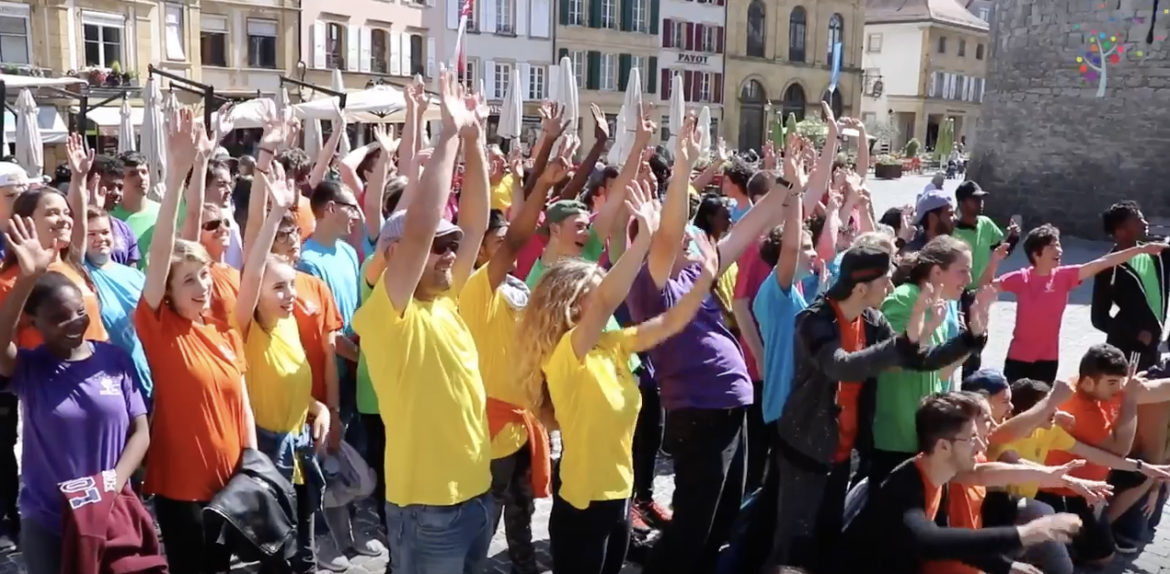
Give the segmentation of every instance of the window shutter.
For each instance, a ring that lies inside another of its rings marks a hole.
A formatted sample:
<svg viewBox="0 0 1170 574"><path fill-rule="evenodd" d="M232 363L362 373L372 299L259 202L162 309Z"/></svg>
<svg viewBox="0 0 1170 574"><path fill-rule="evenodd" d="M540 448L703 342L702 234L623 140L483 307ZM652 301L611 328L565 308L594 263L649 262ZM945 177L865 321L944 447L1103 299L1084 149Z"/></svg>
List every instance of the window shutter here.
<svg viewBox="0 0 1170 574"><path fill-rule="evenodd" d="M589 51L587 54L586 89L595 90L599 89L600 79L600 67L601 54L597 51Z"/></svg>
<svg viewBox="0 0 1170 574"><path fill-rule="evenodd" d="M529 33L532 37L541 38L549 38L549 16L550 0L531 0L531 13L530 18Z"/></svg>
<svg viewBox="0 0 1170 574"><path fill-rule="evenodd" d="M520 85L516 86L514 89L520 89L521 99L525 101L532 99L531 86L531 65L527 63L518 63Z"/></svg>
<svg viewBox="0 0 1170 574"><path fill-rule="evenodd" d="M693 85L695 77L695 73L691 70L685 70L683 73L683 96L684 100L689 102L694 100L693 93Z"/></svg>
<svg viewBox="0 0 1170 574"><path fill-rule="evenodd" d="M401 43L402 33L393 31L388 34L389 38L389 49L390 55L389 68L390 74L396 76L407 75L408 70L404 71L401 67Z"/></svg>
<svg viewBox="0 0 1170 574"><path fill-rule="evenodd" d="M350 25L346 29L347 34L346 43L347 52L346 59L346 69L349 71L359 71L361 33L359 27Z"/></svg>
<svg viewBox="0 0 1170 574"><path fill-rule="evenodd" d="M560 48L558 52L557 63L559 66L560 59L569 56L569 50L566 48Z"/></svg>
<svg viewBox="0 0 1170 574"><path fill-rule="evenodd" d="M480 0L482 6L481 17L479 23L479 31L486 33L494 33L496 30L496 22L497 0Z"/></svg>
<svg viewBox="0 0 1170 574"><path fill-rule="evenodd" d="M716 44L715 48L716 52L721 54L724 53L724 27L717 27L715 32L716 38Z"/></svg>
<svg viewBox="0 0 1170 574"><path fill-rule="evenodd" d="M652 35L657 35L659 31L660 0L649 0L649 33Z"/></svg>
<svg viewBox="0 0 1170 574"><path fill-rule="evenodd" d="M662 47L667 48L673 47L673 28L672 19L666 18L663 23L664 29L662 35Z"/></svg>
<svg viewBox="0 0 1170 574"><path fill-rule="evenodd" d="M447 27L451 30L457 30L460 18L460 10L461 0L447 0Z"/></svg>
<svg viewBox="0 0 1170 574"><path fill-rule="evenodd" d="M713 102L719 104L723 104L723 74L719 73L712 74L713 78L713 84L712 88L713 96Z"/></svg>
<svg viewBox="0 0 1170 574"><path fill-rule="evenodd" d="M522 37L528 36L529 32L529 17L533 14L527 0L514 0L513 5L513 19L514 31L517 36Z"/></svg>
<svg viewBox="0 0 1170 574"><path fill-rule="evenodd" d="M671 85L670 76L670 71L667 69L661 69L661 83L662 87L661 94L661 100L665 101L670 98ZM654 75L649 76L652 84Z"/></svg>
<svg viewBox="0 0 1170 574"><path fill-rule="evenodd" d="M682 45L687 50L694 50L694 38L695 24L688 21L685 25L685 39Z"/></svg>
<svg viewBox="0 0 1170 574"><path fill-rule="evenodd" d="M359 30L360 34L360 51L359 68L362 73L369 73L371 69L371 29L363 25Z"/></svg>
<svg viewBox="0 0 1170 574"><path fill-rule="evenodd" d="M640 0L620 0L620 15L619 30L624 31L632 31L633 9L633 3Z"/></svg>
<svg viewBox="0 0 1170 574"><path fill-rule="evenodd" d="M484 95L484 99L495 99L496 67L494 60L485 60L483 67L483 81L485 94Z"/></svg>
<svg viewBox="0 0 1170 574"><path fill-rule="evenodd" d="M411 34L403 33L400 36L400 58L401 60L400 67L402 75L407 76L413 76L414 74L412 59Z"/></svg>
<svg viewBox="0 0 1170 574"><path fill-rule="evenodd" d="M565 26L569 25L570 0L559 0L558 5L558 21L560 25Z"/></svg>
<svg viewBox="0 0 1170 574"><path fill-rule="evenodd" d="M313 23L313 31L312 35L313 47L313 60L312 64L314 68L323 69L326 67L326 23L318 20Z"/></svg>
<svg viewBox="0 0 1170 574"><path fill-rule="evenodd" d="M632 59L630 54L621 54L619 57L619 71L618 84L619 90L623 91L627 88L629 76L631 69L631 61Z"/></svg>
<svg viewBox="0 0 1170 574"><path fill-rule="evenodd" d="M696 51L706 51L706 47L704 43L704 32L705 26L702 24L695 24L695 40L694 42Z"/></svg>
<svg viewBox="0 0 1170 574"><path fill-rule="evenodd" d="M602 2L606 0L582 0L582 2L588 1L590 5L588 27L595 28L601 28Z"/></svg>
<svg viewBox="0 0 1170 574"><path fill-rule="evenodd" d="M716 4L720 6L722 6L725 4L725 0L716 0Z"/></svg>
<svg viewBox="0 0 1170 574"><path fill-rule="evenodd" d="M437 77L436 61L438 54L437 55L436 41L434 37L428 36L426 40L425 54L426 70L427 77Z"/></svg>
<svg viewBox="0 0 1170 574"><path fill-rule="evenodd" d="M647 92L652 94L656 92L657 86L656 86L658 78L657 57L651 56L649 59L648 70L642 70L643 77L646 78L647 86Z"/></svg>

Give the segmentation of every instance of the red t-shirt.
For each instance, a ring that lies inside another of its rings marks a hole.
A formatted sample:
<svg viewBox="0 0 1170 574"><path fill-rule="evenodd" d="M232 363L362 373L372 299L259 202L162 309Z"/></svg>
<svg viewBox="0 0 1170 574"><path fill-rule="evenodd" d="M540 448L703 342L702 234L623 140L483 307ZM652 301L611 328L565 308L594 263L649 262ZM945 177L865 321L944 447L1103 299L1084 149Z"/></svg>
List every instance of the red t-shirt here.
<svg viewBox="0 0 1170 574"><path fill-rule="evenodd" d="M769 276L772 270L759 255L759 241L756 241L743 253L737 262L738 270L733 296L734 300L747 299L749 309L751 309L753 301L764 282ZM753 381L759 381L763 379L763 374L759 368L757 360L741 336L740 340L749 374ZM740 325L741 331L744 327Z"/></svg>

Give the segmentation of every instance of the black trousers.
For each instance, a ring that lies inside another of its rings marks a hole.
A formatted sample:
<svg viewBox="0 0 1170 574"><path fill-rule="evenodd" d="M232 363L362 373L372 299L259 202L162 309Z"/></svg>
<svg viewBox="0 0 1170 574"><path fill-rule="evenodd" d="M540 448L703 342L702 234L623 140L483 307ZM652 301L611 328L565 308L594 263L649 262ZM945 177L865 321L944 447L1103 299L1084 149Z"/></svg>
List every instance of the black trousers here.
<svg viewBox="0 0 1170 574"><path fill-rule="evenodd" d="M375 470L376 480L374 489L371 495L378 513L380 527L384 528L386 523L385 511L385 448L386 442L384 424L379 414L360 414L360 419L365 430L366 442L365 458L370 467Z"/></svg>
<svg viewBox="0 0 1170 574"><path fill-rule="evenodd" d="M553 561L553 574L618 574L622 569L630 541L629 500L592 501L586 509L577 509L555 494L549 520L550 545Z"/></svg>
<svg viewBox="0 0 1170 574"><path fill-rule="evenodd" d="M962 366L961 372L964 379L965 378L981 368L982 362L980 353L974 353L968 357ZM968 316L970 309L974 302L976 291L973 289L966 289L960 296L959 303L960 313L964 318Z"/></svg>
<svg viewBox="0 0 1170 574"><path fill-rule="evenodd" d="M492 521L493 532L497 529L502 514L504 523L512 574L537 574L541 571L537 566L535 551L532 540L532 519L535 509L532 482L532 460L530 448L526 443L514 454L491 461L492 486L491 492L496 503L494 509L495 514Z"/></svg>
<svg viewBox="0 0 1170 574"><path fill-rule="evenodd" d="M663 432L663 413L660 401L659 390L656 383L643 381L640 388L642 399L642 407L638 414L632 446L634 482L633 489L635 501L653 501L653 484L658 453L661 448Z"/></svg>
<svg viewBox="0 0 1170 574"><path fill-rule="evenodd" d="M696 573L707 574L715 570L719 549L728 539L743 498L746 468L746 407L728 409L681 409L667 412L664 436L664 448L673 457L675 474L675 489L673 497L673 519L654 548L649 562L644 570L645 574L679 574Z"/></svg>
<svg viewBox="0 0 1170 574"><path fill-rule="evenodd" d="M779 479L775 511L776 523L771 554L767 563L769 569L785 566L804 569L811 572L819 572L833 562L833 554L841 535L845 502L850 485L852 461L848 460L831 465L820 464L797 451L778 439L774 453Z"/></svg>
<svg viewBox="0 0 1170 574"><path fill-rule="evenodd" d="M0 393L0 519L8 523L14 528L18 528L20 519L17 506L19 487L18 465L15 453L15 446L17 442L18 426L19 403L16 396L8 393Z"/></svg>
<svg viewBox="0 0 1170 574"><path fill-rule="evenodd" d="M289 565L281 561L271 564L261 564L260 574L282 574L288 571L291 564L291 571L298 574L316 573L314 518L315 514L310 506L302 502L308 499L307 486L303 485L293 485L297 502L297 515L296 519L297 537L297 553Z"/></svg>
<svg viewBox="0 0 1170 574"><path fill-rule="evenodd" d="M156 517L160 528L167 561L171 574L217 574L229 571L231 552L217 545L206 543L204 534L202 510L209 503L205 501L178 501L155 495L153 501Z"/></svg>
<svg viewBox="0 0 1170 574"><path fill-rule="evenodd" d="M775 430L768 428L764 421L762 408L763 404L762 392L764 381L754 381L753 386L754 402L747 410L747 467L745 485L745 493L751 493L763 486L765 471L768 467Z"/></svg>
<svg viewBox="0 0 1170 574"><path fill-rule="evenodd" d="M1020 361L1009 358L1005 360L1003 375L1011 383L1025 378L1051 383L1055 382L1057 376L1059 361L1040 361L1030 362Z"/></svg>

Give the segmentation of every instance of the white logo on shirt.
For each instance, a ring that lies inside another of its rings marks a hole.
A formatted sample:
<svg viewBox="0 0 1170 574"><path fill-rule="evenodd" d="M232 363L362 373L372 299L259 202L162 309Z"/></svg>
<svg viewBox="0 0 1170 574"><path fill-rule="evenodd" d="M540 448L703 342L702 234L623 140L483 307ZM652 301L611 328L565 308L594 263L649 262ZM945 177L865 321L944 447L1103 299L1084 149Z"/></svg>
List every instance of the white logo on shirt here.
<svg viewBox="0 0 1170 574"><path fill-rule="evenodd" d="M99 379L100 388L99 395L106 396L121 396L122 394L120 387L117 380L106 375L101 375Z"/></svg>

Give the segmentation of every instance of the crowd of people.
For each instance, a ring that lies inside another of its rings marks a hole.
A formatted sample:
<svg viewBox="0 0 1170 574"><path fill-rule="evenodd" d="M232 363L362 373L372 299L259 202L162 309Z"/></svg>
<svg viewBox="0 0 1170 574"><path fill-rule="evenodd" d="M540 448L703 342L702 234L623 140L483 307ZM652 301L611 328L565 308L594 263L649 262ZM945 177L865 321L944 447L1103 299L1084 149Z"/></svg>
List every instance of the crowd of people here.
<svg viewBox="0 0 1170 574"><path fill-rule="evenodd" d="M531 157L487 143L487 105L443 70L435 104L418 84L407 89L406 121L398 135L379 126L371 144L339 157L344 117L321 150L300 150L297 120L270 104L255 155L232 160L218 146L231 120L204 127L186 108L167 119L167 182L151 181L152 166L137 153L98 157L74 134L58 187L29 182L20 166L0 163L0 371L9 394L0 395L0 510L31 574L126 572L218 573L228 570L232 555L259 561L262 572L346 571L352 554L388 555L397 574L484 573L490 540L502 521L513 574L540 573L532 532L535 499L551 497L550 550L555 574L617 574L636 545L646 573L1072 573L1075 565L1102 565L1150 540L1170 483L1170 379L1158 379L1170 287L1170 249L1148 239L1147 223L1135 202L1114 203L1101 217L1116 249L1086 264L1064 265L1059 229L1002 227L982 212L989 193L968 180L951 196L936 180L908 207L875 214L866 182L870 159L864 144L852 158L838 153L845 127L867 140L863 123L822 110L828 132L821 148L797 134L753 160L700 146L701 129L690 116L670 148L649 146L657 127L644 113L628 156L616 166L599 162L613 135L595 106L595 144L582 151L561 106L547 102ZM1072 380L1058 380L1061 319L1071 290L1093 280L1092 321L1108 338L1085 353ZM1002 291L1016 295L1016 322L1005 364L983 362L992 305ZM654 501L654 479L660 450L673 462L674 492L669 508ZM383 527L373 536L352 525L356 499L373 498ZM1022 249L1029 265L1005 274L998 269L1013 249ZM438 105L443 125L428 141L421 117ZM18 419L24 447L15 461Z"/></svg>

